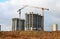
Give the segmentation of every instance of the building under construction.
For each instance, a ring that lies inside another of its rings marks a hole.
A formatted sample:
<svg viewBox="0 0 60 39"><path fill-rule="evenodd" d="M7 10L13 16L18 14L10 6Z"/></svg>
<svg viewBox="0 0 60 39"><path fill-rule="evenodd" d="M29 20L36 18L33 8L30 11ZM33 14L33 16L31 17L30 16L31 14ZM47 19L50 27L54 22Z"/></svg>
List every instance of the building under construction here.
<svg viewBox="0 0 60 39"><path fill-rule="evenodd" d="M44 30L44 10L50 10L46 8L44 8L33 6L32 6L27 5L23 7L18 10L19 14L19 19L21 16L21 10L25 8L25 7L29 7L39 9L43 10L42 11L42 15L34 14L33 13L33 12L29 14L26 14L26 19L24 29L27 30ZM24 24L23 23L23 25L24 25ZM20 26L20 28L21 28L21 27Z"/></svg>
<svg viewBox="0 0 60 39"><path fill-rule="evenodd" d="M18 18L13 18L12 21L12 31L15 31L24 30L24 21L26 21Z"/></svg>
<svg viewBox="0 0 60 39"><path fill-rule="evenodd" d="M32 11L30 14L26 14L26 18L25 25L25 30L40 30L38 31L44 30L44 26L41 24L43 23L42 20L43 16L36 14L35 15Z"/></svg>
<svg viewBox="0 0 60 39"><path fill-rule="evenodd" d="M0 32L1 30L1 24L0 26Z"/></svg>

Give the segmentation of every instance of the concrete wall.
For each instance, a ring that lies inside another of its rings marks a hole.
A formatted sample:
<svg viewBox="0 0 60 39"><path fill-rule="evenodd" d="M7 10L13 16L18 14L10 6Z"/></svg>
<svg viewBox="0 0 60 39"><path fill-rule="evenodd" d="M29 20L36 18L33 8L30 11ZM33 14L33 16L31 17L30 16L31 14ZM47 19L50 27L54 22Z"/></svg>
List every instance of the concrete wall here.
<svg viewBox="0 0 60 39"><path fill-rule="evenodd" d="M1 24L0 26L0 32L1 30Z"/></svg>
<svg viewBox="0 0 60 39"><path fill-rule="evenodd" d="M43 30L44 26L42 26L42 16L37 14L34 14L33 12L29 14L26 14L26 19L25 26L27 30Z"/></svg>
<svg viewBox="0 0 60 39"><path fill-rule="evenodd" d="M18 18L13 18L12 21L12 31L15 31L24 30L24 21L26 21Z"/></svg>

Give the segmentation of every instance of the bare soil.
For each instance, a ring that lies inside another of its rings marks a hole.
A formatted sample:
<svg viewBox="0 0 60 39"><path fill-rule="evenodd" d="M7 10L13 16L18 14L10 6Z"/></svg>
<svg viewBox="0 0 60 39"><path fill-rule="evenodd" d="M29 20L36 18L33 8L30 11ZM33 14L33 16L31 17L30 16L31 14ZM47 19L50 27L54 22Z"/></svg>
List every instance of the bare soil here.
<svg viewBox="0 0 60 39"><path fill-rule="evenodd" d="M43 31L1 31L0 34L0 39L60 39L60 31L51 32Z"/></svg>

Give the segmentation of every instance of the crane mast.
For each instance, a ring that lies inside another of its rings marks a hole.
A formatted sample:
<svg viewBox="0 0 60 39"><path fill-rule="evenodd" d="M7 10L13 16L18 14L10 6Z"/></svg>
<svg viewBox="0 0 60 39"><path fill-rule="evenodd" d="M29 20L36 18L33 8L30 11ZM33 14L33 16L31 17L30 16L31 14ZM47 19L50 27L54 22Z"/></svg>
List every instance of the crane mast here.
<svg viewBox="0 0 60 39"><path fill-rule="evenodd" d="M21 8L16 12L19 12L19 18L21 18L21 10L25 8L26 7L28 6L25 6Z"/></svg>
<svg viewBox="0 0 60 39"><path fill-rule="evenodd" d="M19 22L19 28L21 25L20 24L21 14L21 10L25 8L27 6L25 6L21 8L16 12L19 12L19 19L20 17Z"/></svg>

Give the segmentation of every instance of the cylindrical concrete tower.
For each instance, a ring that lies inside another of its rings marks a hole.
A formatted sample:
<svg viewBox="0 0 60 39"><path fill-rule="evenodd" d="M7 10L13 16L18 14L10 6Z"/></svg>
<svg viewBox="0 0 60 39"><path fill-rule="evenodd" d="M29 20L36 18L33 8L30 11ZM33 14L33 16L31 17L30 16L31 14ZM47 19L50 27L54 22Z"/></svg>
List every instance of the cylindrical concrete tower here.
<svg viewBox="0 0 60 39"><path fill-rule="evenodd" d="M53 31L57 31L58 27L57 29L57 24L54 23L53 26Z"/></svg>

